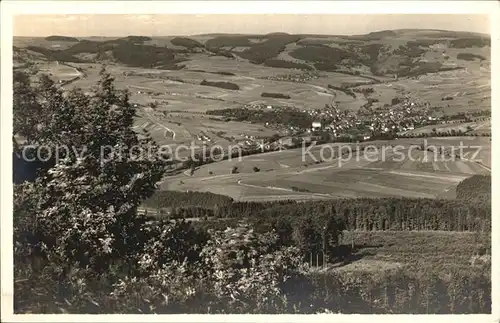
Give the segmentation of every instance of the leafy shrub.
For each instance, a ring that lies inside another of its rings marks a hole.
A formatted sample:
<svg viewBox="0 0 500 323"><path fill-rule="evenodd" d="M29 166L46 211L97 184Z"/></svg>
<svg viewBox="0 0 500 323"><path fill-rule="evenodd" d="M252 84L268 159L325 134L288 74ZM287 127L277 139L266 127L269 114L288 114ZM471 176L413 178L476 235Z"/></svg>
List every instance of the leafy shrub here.
<svg viewBox="0 0 500 323"><path fill-rule="evenodd" d="M293 186L290 188L294 191L299 192L311 192L308 189L296 187L297 186Z"/></svg>
<svg viewBox="0 0 500 323"><path fill-rule="evenodd" d="M220 49L215 49L211 48L210 50L214 55L215 56L220 56L228 58L233 59L235 58L233 54L229 51L224 50Z"/></svg>
<svg viewBox="0 0 500 323"><path fill-rule="evenodd" d="M299 48L291 52L290 55L294 58L306 61L319 63L338 64L343 60L349 58L354 58L354 55L342 49L337 48L333 48L326 46L308 46Z"/></svg>
<svg viewBox="0 0 500 323"><path fill-rule="evenodd" d="M134 43L142 43L147 41L151 41L152 39L151 37L145 36L137 36L131 35L133 36L129 36L122 38L118 39L121 40L128 41Z"/></svg>
<svg viewBox="0 0 500 323"><path fill-rule="evenodd" d="M130 276L126 276L116 281L112 286L112 291L109 296L101 294L102 299L107 303L107 308L101 309L101 313L138 314L172 314L195 313L207 314L210 307L209 302L211 299L207 291L209 284L204 278L206 274L198 268L187 265L185 262L179 262L174 260L156 270L148 271L147 275L138 277Z"/></svg>

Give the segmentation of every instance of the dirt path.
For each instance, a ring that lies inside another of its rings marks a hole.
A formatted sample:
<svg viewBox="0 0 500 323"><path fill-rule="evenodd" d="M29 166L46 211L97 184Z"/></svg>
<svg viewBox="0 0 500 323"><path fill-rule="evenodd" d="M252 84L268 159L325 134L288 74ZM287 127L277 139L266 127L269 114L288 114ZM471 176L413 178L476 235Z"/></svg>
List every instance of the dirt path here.
<svg viewBox="0 0 500 323"><path fill-rule="evenodd" d="M167 127L163 124L158 121L157 122L157 118L153 116L146 110L148 108L143 107L143 111L149 120L158 126L172 133L172 140L175 140L176 134L174 131Z"/></svg>
<svg viewBox="0 0 500 323"><path fill-rule="evenodd" d="M291 192L295 192L294 190L286 188L271 186L264 186L249 184L244 183L240 180L238 180L237 184L243 186L247 187L263 189L275 190ZM299 192L302 193L298 195L309 196L318 196L331 197L333 196L329 194L315 193L307 193Z"/></svg>

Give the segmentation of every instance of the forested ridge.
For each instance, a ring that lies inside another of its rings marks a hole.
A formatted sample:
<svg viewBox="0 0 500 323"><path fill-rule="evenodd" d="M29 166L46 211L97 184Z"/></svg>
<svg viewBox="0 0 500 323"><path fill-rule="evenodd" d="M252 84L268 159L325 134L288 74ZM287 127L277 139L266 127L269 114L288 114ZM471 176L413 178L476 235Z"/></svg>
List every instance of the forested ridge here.
<svg viewBox="0 0 500 323"><path fill-rule="evenodd" d="M422 230L461 231L483 231L487 232L491 230L491 205L490 194L491 176L475 175L461 182L457 187L457 199L399 198L394 197L382 198L356 198L298 202L293 201L257 202L241 202L233 201L229 198L218 194L193 192L188 193L167 191L157 192L146 202L147 206L155 208L177 208L200 207L207 210L207 214L220 218L253 218L262 223L281 217L287 218L291 221L303 217L318 218L332 216L340 218L346 225L355 230L399 230L403 231Z"/></svg>

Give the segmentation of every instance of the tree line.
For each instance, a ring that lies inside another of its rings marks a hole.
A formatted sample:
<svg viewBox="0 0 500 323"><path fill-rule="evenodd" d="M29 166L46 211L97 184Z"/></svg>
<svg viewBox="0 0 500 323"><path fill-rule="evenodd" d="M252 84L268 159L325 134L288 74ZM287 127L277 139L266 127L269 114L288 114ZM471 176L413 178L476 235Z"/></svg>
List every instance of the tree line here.
<svg viewBox="0 0 500 323"><path fill-rule="evenodd" d="M491 202L492 187L491 182L491 176L483 175L474 175L464 180L457 185L456 192L457 199L474 202L482 202L486 204L490 204Z"/></svg>

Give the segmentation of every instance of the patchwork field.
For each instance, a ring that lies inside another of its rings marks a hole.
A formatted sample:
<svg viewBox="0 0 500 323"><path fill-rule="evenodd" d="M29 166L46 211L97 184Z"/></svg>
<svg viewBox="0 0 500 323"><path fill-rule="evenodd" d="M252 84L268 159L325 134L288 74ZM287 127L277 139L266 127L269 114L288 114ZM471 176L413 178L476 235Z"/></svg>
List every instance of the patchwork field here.
<svg viewBox="0 0 500 323"><path fill-rule="evenodd" d="M407 139L390 141L391 148L384 142L369 143L379 147L377 152L360 149L360 153L352 153L352 157L332 158L332 152L348 151L347 146L335 145L316 146L309 151L300 149L289 150L242 157L202 166L196 169L191 177L187 171L180 175L166 177L162 185L162 189L207 191L230 196L238 200L311 199L318 199L348 197L383 197L392 196L453 198L456 185L464 179L475 174L487 174L491 173L489 158L489 138L456 138L451 139L432 138L427 141L428 147L435 146L437 152L421 151L417 147L423 141ZM445 153L455 146L460 158L455 155L437 154L441 146ZM236 166L238 174L231 173ZM462 153L458 151L461 143Z"/></svg>
<svg viewBox="0 0 500 323"><path fill-rule="evenodd" d="M338 73L323 72L320 78L303 83L288 82L259 79L256 73L268 76L279 75L287 72L287 69L260 67L248 63L247 70L238 71L238 76L220 75L212 73L186 70L173 71L137 69L114 65L108 66L108 70L115 76L117 87L130 90L131 100L140 105L157 104L157 110L149 113L150 117L143 113L137 125L141 126L148 122L156 123L159 130L171 129L177 134L173 142L183 142L191 140L201 131L206 131L213 127L214 133L222 131L226 133L225 137L237 137L242 131L236 131L232 124L210 120L201 114L207 111L216 109L241 107L253 103L261 103L274 106L294 106L305 110L321 108L335 101L342 110L356 110L367 102L367 98L357 92L355 99L341 91L330 89L328 85L340 86L345 83L359 83L368 82L365 78ZM476 76L467 76L472 78L469 88L474 87L474 91L460 91L464 84L456 81L459 75L449 77L448 86L444 81L436 82L440 85L429 85L437 78L445 79L445 73L459 73L460 71L443 72L436 76L424 76L417 80L409 79L370 85L376 92L368 97L376 99L375 107L390 103L393 98L399 96L416 97L420 101L440 102L445 111L466 111L455 106L482 108L489 108L489 79L485 76L489 71L478 72L475 68ZM66 86L88 88L97 81L99 68L97 64L73 64L84 71L86 75ZM78 71L68 66L51 63L48 69L45 64L40 64L40 70L56 75L63 81L79 75ZM254 136L266 136L277 133L260 125L240 124L235 128L241 128L246 134ZM200 85L203 80L230 82L238 85L241 90L232 90ZM411 132L418 133L427 132L433 128L447 130L452 128L465 130L468 124L420 128ZM274 92L290 95L290 99L263 98L260 94L270 89ZM485 132L487 125L473 123L472 127ZM212 72L227 71L227 68L218 68L210 64ZM171 142L160 135L153 137L163 143ZM225 67L235 64L240 67L238 62L227 60ZM444 96L453 96L454 100L441 101ZM219 57L205 57L204 60L223 59Z"/></svg>

